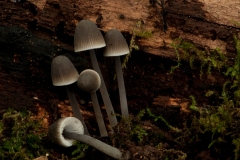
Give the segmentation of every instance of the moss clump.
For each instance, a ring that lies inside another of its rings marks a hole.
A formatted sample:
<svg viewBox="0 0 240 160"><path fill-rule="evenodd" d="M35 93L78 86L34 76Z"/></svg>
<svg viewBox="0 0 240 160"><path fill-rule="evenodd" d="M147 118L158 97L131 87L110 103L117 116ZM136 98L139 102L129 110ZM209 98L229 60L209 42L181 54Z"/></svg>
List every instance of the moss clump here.
<svg viewBox="0 0 240 160"><path fill-rule="evenodd" d="M89 146L83 143L76 141L74 145L76 148L72 153L72 157L73 155L74 157L70 159L75 160L76 160L85 158L87 150L89 149Z"/></svg>
<svg viewBox="0 0 240 160"><path fill-rule="evenodd" d="M237 56L236 54L235 60L233 65L227 67L227 71L223 74L226 74L224 75L231 78L225 83L228 84L229 82L231 91L233 94L233 100L235 101L235 105L239 107L240 105L240 39L239 39L235 36L234 35L234 40L236 48Z"/></svg>
<svg viewBox="0 0 240 160"><path fill-rule="evenodd" d="M232 159L236 160L240 158L240 91L240 40L236 37L234 37L235 44L237 53L234 64L230 65L226 64L227 60L218 50L214 50L208 55L205 51L201 51L191 44L187 42L180 40L176 43L173 44L174 48L177 53L179 58L179 52L183 53L183 57L189 59L191 69L196 58L200 59L201 65L200 70L201 74L203 66L208 65L207 73L210 73L210 68L214 67L220 69L223 67L227 70L223 75L225 75L227 80L222 87L222 92L218 94L212 91L208 91L206 94L206 98L210 97L213 95L215 95L221 103L217 106L198 107L194 96L190 96L192 103L189 108L192 110L191 120L191 124L185 124L177 140L182 143L181 147L186 146L193 146L200 143L204 141L209 143L205 143L206 147L219 156L225 156L226 159ZM227 156L223 153L226 152L226 147L229 151ZM180 61L178 66L172 69L174 69L180 66Z"/></svg>
<svg viewBox="0 0 240 160"><path fill-rule="evenodd" d="M239 22L232 20L231 19L231 23L238 27L240 26L240 22Z"/></svg>
<svg viewBox="0 0 240 160"><path fill-rule="evenodd" d="M40 133L41 126L41 122L31 119L31 112L25 110L21 111L17 111L10 109L9 109L2 112L1 111L2 115L0 121L0 155L0 159L8 160L25 160L29 159L29 160L46 153L46 151L43 146L42 138L47 135Z"/></svg>
<svg viewBox="0 0 240 160"><path fill-rule="evenodd" d="M186 159L187 155L182 151L175 147L170 148L165 146L169 141L169 143L180 144L174 140L170 133L176 134L180 131L176 128L172 127L161 115L155 115L149 107L140 111L136 116L132 116L128 119L124 119L120 122L118 127L114 134L111 137L112 142L119 148L125 148L126 150L130 150L136 147L137 149L138 155L144 157L144 156L149 157L161 159L177 159L182 160ZM136 154L136 150L131 153L132 159ZM148 152L143 154L145 148L148 148ZM147 153L149 155L143 155ZM131 143L130 148L128 147Z"/></svg>
<svg viewBox="0 0 240 160"><path fill-rule="evenodd" d="M175 69L180 67L181 61L181 59L188 61L189 61L190 68L194 69L194 62L199 61L200 63L200 77L202 77L204 68L206 68L206 70L207 74L211 74L211 72L212 68L216 68L220 70L222 68L226 65L226 58L222 52L221 53L220 49L208 50L201 50L199 49L193 44L189 42L183 41L182 39L178 38L173 41L171 45L172 45L176 53L178 61L178 63L176 66L172 67L170 72L172 73Z"/></svg>
<svg viewBox="0 0 240 160"><path fill-rule="evenodd" d="M234 156L233 155L230 157L234 157L235 160L239 159L239 155L240 149L239 150L240 142L239 144L240 132L239 126L240 124L240 109L234 105L233 101L229 98L227 94L223 93L222 95L224 100L220 106L210 106L207 108L200 108L196 106L193 106L189 109L193 109L194 113L192 120L191 127L187 127L183 130L185 130L189 133L188 138L192 136L193 137L198 137L190 143L195 143L199 141L199 137L204 137L210 140L207 147L213 149L216 153L221 153L223 149L221 146L228 146L233 148ZM192 96L193 103L191 104L196 104L195 100ZM235 145L235 148L229 143L230 142Z"/></svg>

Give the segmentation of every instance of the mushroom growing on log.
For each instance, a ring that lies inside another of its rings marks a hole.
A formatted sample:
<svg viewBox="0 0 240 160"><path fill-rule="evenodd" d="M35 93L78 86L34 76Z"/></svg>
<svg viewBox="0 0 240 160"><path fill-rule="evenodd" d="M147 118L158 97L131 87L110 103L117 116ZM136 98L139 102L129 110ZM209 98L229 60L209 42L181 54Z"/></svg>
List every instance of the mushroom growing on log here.
<svg viewBox="0 0 240 160"><path fill-rule="evenodd" d="M83 125L85 130L85 134L89 135L89 133L83 118L79 108L78 105L76 98L69 85L76 82L79 76L79 75L76 69L72 63L66 56L61 55L54 58L51 65L51 72L52 82L54 86L66 86L66 88L69 100L73 111L73 115L83 122Z"/></svg>
<svg viewBox="0 0 240 160"><path fill-rule="evenodd" d="M76 27L74 35L74 51L77 52L88 50L89 50L93 68L99 75L101 79L101 83L100 90L106 109L107 115L108 116L111 127L113 127L117 125L118 124L113 107L107 90L105 83L98 64L94 49L99 48L105 47L106 45L103 37L100 31L96 25L96 24L91 21L87 20L81 20Z"/></svg>
<svg viewBox="0 0 240 160"><path fill-rule="evenodd" d="M105 38L106 46L104 52L104 56L107 57L114 57L115 59L116 70L117 76L118 84L120 99L121 110L123 118L129 118L128 106L127 101L125 87L123 75L122 71L122 67L121 63L120 56L128 54L130 52L128 46L128 45L125 39L121 33L121 32L116 29L110 29L106 34L104 38Z"/></svg>
<svg viewBox="0 0 240 160"><path fill-rule="evenodd" d="M98 125L101 137L107 137L108 135L105 125L104 121L99 105L97 97L96 92L99 88L101 84L101 80L98 73L96 71L89 69L85 69L87 70L82 71L79 76L77 82L78 87L82 90L90 93L91 95L92 102L94 110L95 115L97 120Z"/></svg>

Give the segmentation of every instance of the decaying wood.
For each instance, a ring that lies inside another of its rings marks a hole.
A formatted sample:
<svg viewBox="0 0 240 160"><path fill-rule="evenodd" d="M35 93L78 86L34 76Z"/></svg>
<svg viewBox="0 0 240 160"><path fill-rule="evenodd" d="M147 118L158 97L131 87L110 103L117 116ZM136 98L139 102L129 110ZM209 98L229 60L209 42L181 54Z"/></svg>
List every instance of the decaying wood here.
<svg viewBox="0 0 240 160"><path fill-rule="evenodd" d="M155 98L154 99L153 104L154 114L156 115L160 115L166 119L170 124L178 122L180 125L185 119L184 117L190 116L188 115L192 112L189 109L190 104L190 100L189 99L181 98L175 98L167 96L159 96Z"/></svg>
<svg viewBox="0 0 240 160"><path fill-rule="evenodd" d="M82 19L89 19L97 23L101 30L105 32L113 27L118 29L127 35L131 35L133 28L140 19L144 23L145 29L152 31L153 35L149 38L137 38L137 43L142 51L149 53L167 57L175 57L175 54L171 46L172 40L179 37L196 44L201 47L206 47L212 49L217 47L226 52L234 52L233 36L239 32L240 28L240 4L239 0L154 0L143 0L139 1L133 0L121 0L117 1L105 0L93 0L89 1L75 0L1 0L0 5L1 15L0 24L5 26L16 25L30 29L39 36L46 39L54 40L53 44L58 44L72 48L73 42L73 35L76 24Z"/></svg>
<svg viewBox="0 0 240 160"><path fill-rule="evenodd" d="M180 108L180 112L183 114L186 113L190 113L190 110L188 109L190 104L189 105L189 100L186 99L174 98L166 96L158 96L158 97L154 99L153 105L157 107L162 107L166 109L169 108L173 107L174 108Z"/></svg>
<svg viewBox="0 0 240 160"><path fill-rule="evenodd" d="M136 43L142 51L161 56L174 58L176 56L171 44L174 38L182 38L195 44L200 47L209 49L220 48L227 53L235 53L233 38L240 30L240 4L239 0L142 0L94 0L87 1L79 0L0 0L0 95L0 107L21 108L31 108L37 103L48 103L45 105L50 105L44 97L32 98L42 93L53 96L48 99L54 99L57 97L47 92L63 90L56 88L52 88L50 72L51 62L53 57L60 54L67 55L72 61L79 71L87 67L86 61L73 52L73 36L76 24L83 19L89 19L96 23L103 32L113 28L119 29L124 35L129 42L131 38L133 29L140 20L144 23L143 29L152 31L153 35L148 38L136 37ZM49 88L39 90L40 85ZM176 107L178 113L181 107ZM34 89L34 85L39 86Z"/></svg>

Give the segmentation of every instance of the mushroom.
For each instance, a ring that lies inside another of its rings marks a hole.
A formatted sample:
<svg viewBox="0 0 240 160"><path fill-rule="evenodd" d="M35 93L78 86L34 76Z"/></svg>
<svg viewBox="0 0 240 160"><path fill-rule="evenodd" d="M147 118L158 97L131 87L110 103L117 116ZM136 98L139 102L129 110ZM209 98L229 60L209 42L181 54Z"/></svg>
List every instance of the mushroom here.
<svg viewBox="0 0 240 160"><path fill-rule="evenodd" d="M104 39L100 31L96 25L96 24L91 21L87 20L81 20L76 27L74 35L74 48L75 52L79 52L82 51L89 50L90 54L90 56L93 68L99 75L101 79L101 83L100 90L104 104L105 104L107 114L110 124L111 128L117 125L118 123L115 114L107 89L102 75L98 64L94 49L101 48L106 46Z"/></svg>
<svg viewBox="0 0 240 160"><path fill-rule="evenodd" d="M98 125L101 137L107 137L108 135L104 122L103 118L99 105L97 97L96 92L99 88L101 84L101 80L98 73L96 71L89 69L85 69L87 70L82 71L79 76L77 82L78 87L82 90L90 93L91 94L92 102L94 110Z"/></svg>
<svg viewBox="0 0 240 160"><path fill-rule="evenodd" d="M121 33L121 32L116 29L111 29L106 33L105 38L106 46L104 52L104 56L107 57L114 57L115 59L116 70L118 83L120 99L121 109L122 116L125 118L129 118L128 108L126 94L124 81L123 76L121 63L120 56L123 55L127 54L130 52L128 46L128 45L125 39Z"/></svg>
<svg viewBox="0 0 240 160"><path fill-rule="evenodd" d="M74 140L76 140L87 144L112 157L116 159L125 159L122 152L118 149L103 142L90 136L86 135L83 134L83 126L81 122L77 119L73 117L65 117L58 120L51 125L48 130L48 137L51 141L64 147L69 147L73 145Z"/></svg>
<svg viewBox="0 0 240 160"><path fill-rule="evenodd" d="M67 94L73 111L73 115L83 122L84 130L85 130L85 134L89 135L89 133L83 118L78 106L78 103L74 94L72 90L69 85L76 82L79 76L79 75L76 69L72 63L66 56L61 55L54 58L51 65L51 72L52 82L54 86L66 86Z"/></svg>

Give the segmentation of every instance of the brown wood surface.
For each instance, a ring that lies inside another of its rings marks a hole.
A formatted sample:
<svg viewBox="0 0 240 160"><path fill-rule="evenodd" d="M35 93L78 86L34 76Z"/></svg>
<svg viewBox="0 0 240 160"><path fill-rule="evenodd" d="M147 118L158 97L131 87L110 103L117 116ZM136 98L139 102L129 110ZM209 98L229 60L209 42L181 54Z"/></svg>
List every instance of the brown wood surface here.
<svg viewBox="0 0 240 160"><path fill-rule="evenodd" d="M144 28L152 31L153 36L149 38L136 37L136 43L142 51L152 54L139 59L150 59L155 55L172 58L176 57L175 53L171 45L173 39L180 38L195 43L198 47L212 49L219 47L228 54L235 53L233 38L240 30L240 0L169 0L163 4L164 0L91 0L87 1L79 0L0 0L0 104L0 108L30 108L35 106L40 103L50 106L53 100L58 98L50 92L58 93L65 93L65 89L52 87L50 72L51 62L54 56L62 54L69 57L79 71L92 66L86 60L89 56L82 57L73 52L73 36L76 24L83 19L89 19L95 22L103 32L113 28L119 29L124 35L129 43L133 29L137 22L141 20L144 24ZM150 68L141 65L134 73L134 76L141 75L145 72L148 73ZM140 82L130 77L126 77L126 85L130 85ZM99 62L104 76L110 75L104 69L101 59ZM150 95L141 95L146 92L144 90L138 98ZM149 88L143 79L145 87ZM131 97L130 89L127 94ZM152 104L150 98L148 104ZM132 101L130 105L134 106ZM106 80L110 80L109 76ZM133 91L132 95L136 95ZM158 76L162 78L165 76Z"/></svg>
<svg viewBox="0 0 240 160"><path fill-rule="evenodd" d="M134 26L141 19L144 23L144 27L153 32L153 36L149 38L137 38L137 43L142 51L153 54L169 57L176 57L171 46L172 40L179 37L192 42L200 46L212 49L217 47L228 52L234 52L233 35L238 33L240 29L240 0L186 0L138 0L93 0L89 1L77 0L17 0L17 3L12 0L0 0L0 9L1 13L0 24L5 26L16 25L30 29L37 35L45 39L54 40L53 43L63 46L67 46L72 50L73 40L73 35L76 24L83 19L89 19L97 23L101 30L106 31L112 28L118 29L127 35L131 35ZM164 23L167 24L166 34L164 31Z"/></svg>

